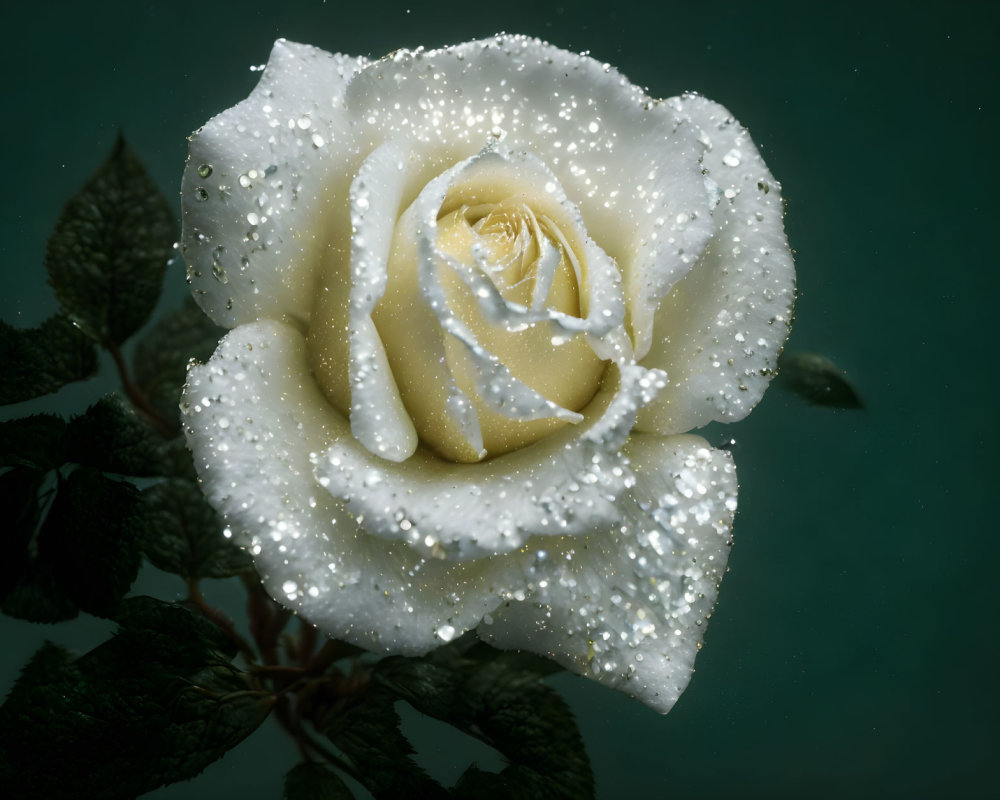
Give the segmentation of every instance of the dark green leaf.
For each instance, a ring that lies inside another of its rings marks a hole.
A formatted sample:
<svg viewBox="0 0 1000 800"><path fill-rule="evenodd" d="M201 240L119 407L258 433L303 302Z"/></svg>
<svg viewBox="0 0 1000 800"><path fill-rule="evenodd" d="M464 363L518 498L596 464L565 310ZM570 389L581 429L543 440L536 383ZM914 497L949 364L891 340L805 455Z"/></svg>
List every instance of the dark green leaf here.
<svg viewBox="0 0 1000 800"><path fill-rule="evenodd" d="M203 578L223 578L252 570L252 562L248 555L223 535L225 526L221 518L208 503L198 486L185 480L170 478L148 488L142 492L142 523L141 546L146 557L159 569L186 577Z"/></svg>
<svg viewBox="0 0 1000 800"><path fill-rule="evenodd" d="M0 476L0 493L5 523L2 534L3 548L0 564L0 594L3 613L13 617L41 623L50 623L67 620L77 616L79 608L59 581L52 564L37 556L37 533L45 502L39 493L43 491L47 477L41 470L15 468Z"/></svg>
<svg viewBox="0 0 1000 800"><path fill-rule="evenodd" d="M289 771L286 775L284 786L284 800L353 800L354 796L340 777L321 765L313 763L301 763Z"/></svg>
<svg viewBox="0 0 1000 800"><path fill-rule="evenodd" d="M209 358L226 330L215 325L189 296L182 306L155 324L138 342L133 360L135 380L163 418L179 424L179 410L180 392L185 381L188 362L193 358L204 363Z"/></svg>
<svg viewBox="0 0 1000 800"><path fill-rule="evenodd" d="M55 499L38 535L38 559L50 567L58 583L82 610L100 616L111 614L137 576L140 560L137 538L136 514L138 509L137 491L129 484L113 480L90 468L81 467L60 482Z"/></svg>
<svg viewBox="0 0 1000 800"><path fill-rule="evenodd" d="M75 618L79 612L79 607L61 584L50 564L36 559L28 563L21 574L20 579L12 588L2 603L2 612L8 616L38 623L55 623Z"/></svg>
<svg viewBox="0 0 1000 800"><path fill-rule="evenodd" d="M0 558L0 601L4 601L20 581L30 563L29 546L37 526L41 511L38 493L44 479L44 474L37 470L25 468L15 468L0 475L0 513L5 521L0 533L2 548Z"/></svg>
<svg viewBox="0 0 1000 800"><path fill-rule="evenodd" d="M140 597L140 604L127 601L130 623L117 636L77 660L57 645L46 644L29 663L0 711L0 783L10 797L89 798L96 800L126 800L166 784L193 777L252 732L266 717L274 700L250 691L244 676L222 660L219 653L205 646L198 619L185 609ZM167 631L156 631L143 623L168 622ZM177 647L163 646L172 639Z"/></svg>
<svg viewBox="0 0 1000 800"><path fill-rule="evenodd" d="M498 776L472 767L463 774L455 788L456 796L472 798L585 798L594 796L593 776L583 743L568 706L535 672L522 669L495 650L491 659L483 649L463 647L442 648L423 658L391 658L381 661L374 672L377 681L421 712L448 723L500 751L510 763Z"/></svg>
<svg viewBox="0 0 1000 800"><path fill-rule="evenodd" d="M779 370L778 383L798 395L811 404L844 409L864 409L864 404L841 370L829 359L822 355L811 353L782 353L778 363Z"/></svg>
<svg viewBox="0 0 1000 800"><path fill-rule="evenodd" d="M39 414L23 418L0 422L0 466L26 466L46 470L52 469L64 463L66 459L63 437L66 429L66 423L59 417L48 414Z"/></svg>
<svg viewBox="0 0 1000 800"><path fill-rule="evenodd" d="M415 751L400 729L400 718L394 707L395 697L381 686L371 685L355 705L337 715L325 731L331 740L353 763L361 781L377 800L411 797L430 799L448 797L446 790L438 784L409 756Z"/></svg>
<svg viewBox="0 0 1000 800"><path fill-rule="evenodd" d="M63 309L92 339L103 344L121 344L146 322L159 297L164 273L175 237L175 220L169 204L153 183L140 159L120 135L110 156L66 205L48 242L46 264L50 282Z"/></svg>
<svg viewBox="0 0 1000 800"><path fill-rule="evenodd" d="M123 600L113 616L120 626L119 636L126 639L134 660L145 662L149 671L189 671L207 663L214 663L218 656L229 661L237 652L231 639L205 617L181 604L169 603L151 597L139 596Z"/></svg>
<svg viewBox="0 0 1000 800"><path fill-rule="evenodd" d="M39 328L23 330L15 328L0 320L0 351L3 355L0 365L0 404L10 404L30 400L55 391L71 382L83 380L93 375L97 368L97 355L93 342L65 316L57 315L45 321Z"/></svg>
<svg viewBox="0 0 1000 800"><path fill-rule="evenodd" d="M133 409L115 394L108 394L90 407L84 414L74 418L68 426L67 439L68 457L70 461L86 465L102 471L137 476L154 476L162 474L165 466L160 437L145 423L137 417Z"/></svg>

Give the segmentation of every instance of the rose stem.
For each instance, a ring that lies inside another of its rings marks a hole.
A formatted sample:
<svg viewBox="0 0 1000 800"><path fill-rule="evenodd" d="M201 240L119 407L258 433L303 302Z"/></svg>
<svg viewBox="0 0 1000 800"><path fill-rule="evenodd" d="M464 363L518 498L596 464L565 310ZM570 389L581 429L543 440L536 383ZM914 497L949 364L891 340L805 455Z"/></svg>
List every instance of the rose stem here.
<svg viewBox="0 0 1000 800"><path fill-rule="evenodd" d="M230 638L238 648L248 665L253 665L256 660L256 655L249 643L238 633L233 622L222 612L209 604L201 592L197 578L186 578L188 590L188 601L196 607L202 615L212 622Z"/></svg>
<svg viewBox="0 0 1000 800"><path fill-rule="evenodd" d="M103 342L105 348L111 355L114 361L127 397L135 408L157 432L165 439L173 439L179 432L179 425L171 425L166 422L150 402L143 391L136 385L132 379L120 348L111 339Z"/></svg>

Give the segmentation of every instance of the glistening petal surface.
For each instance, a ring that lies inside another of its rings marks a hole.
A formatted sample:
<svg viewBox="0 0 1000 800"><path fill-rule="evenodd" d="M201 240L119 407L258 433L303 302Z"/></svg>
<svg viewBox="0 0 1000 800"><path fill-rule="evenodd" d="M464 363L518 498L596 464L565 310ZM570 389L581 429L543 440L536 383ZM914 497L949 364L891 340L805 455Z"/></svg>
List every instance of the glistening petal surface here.
<svg viewBox="0 0 1000 800"><path fill-rule="evenodd" d="M655 102L610 66L524 36L499 36L430 52L399 51L369 66L352 80L344 99L348 112L368 126L376 142L404 134L412 141L411 159L419 163L427 179L479 151L486 142L498 136L509 149L521 149L541 155L580 210L590 235L617 263L623 275L636 354L641 357L649 347L653 313L660 298L690 269L712 233L710 198L701 172L699 130L666 104Z"/></svg>
<svg viewBox="0 0 1000 800"><path fill-rule="evenodd" d="M190 153L182 181L183 213L182 245L193 295L212 320L227 328L263 317L308 319L313 301L315 272L330 248L343 250L342 257L346 263L350 228L346 199L356 157L350 125L339 107L349 79L366 64L364 59L331 54L314 47L278 40L257 86L244 101L213 118L190 138Z"/></svg>
<svg viewBox="0 0 1000 800"><path fill-rule="evenodd" d="M663 714L669 711L689 681L706 622L716 598L728 557L737 489L735 471L729 453L712 449L700 437L639 435L630 440L625 450L636 483L618 503L622 523L589 537L554 543L531 566L531 589L521 602L504 604L479 631L484 638L501 647L523 649L553 658L569 669L636 697Z"/></svg>
<svg viewBox="0 0 1000 800"><path fill-rule="evenodd" d="M293 327L269 320L238 327L225 337L208 363L191 368L183 402L186 432L208 499L224 516L236 539L253 553L255 565L270 593L325 631L376 652L422 653L473 627L525 582L527 556L521 553L460 563L425 558L402 542L391 542L369 534L341 502L324 490L313 476L313 454L343 440L356 446L346 420L330 407L314 382L302 378L309 373L304 339Z"/></svg>
<svg viewBox="0 0 1000 800"><path fill-rule="evenodd" d="M777 359L788 333L794 296L794 264L782 224L781 188L769 171L745 129L722 106L697 95L687 95L666 102L699 126L711 148L703 157L707 176L718 185L718 205L713 214L719 227L695 268L673 288L657 310L652 347L641 363L666 370L671 383L640 416L638 428L667 434L685 432L713 421L732 422L744 418L759 401L777 366Z"/></svg>

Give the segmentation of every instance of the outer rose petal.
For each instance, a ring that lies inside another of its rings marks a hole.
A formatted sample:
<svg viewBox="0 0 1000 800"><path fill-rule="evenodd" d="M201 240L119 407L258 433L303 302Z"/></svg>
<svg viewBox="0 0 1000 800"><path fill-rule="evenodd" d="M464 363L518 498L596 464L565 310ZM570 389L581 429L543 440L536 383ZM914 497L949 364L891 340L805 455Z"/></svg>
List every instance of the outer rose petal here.
<svg viewBox="0 0 1000 800"><path fill-rule="evenodd" d="M662 302L655 317L651 349L641 363L666 370L671 383L639 417L639 429L667 434L685 432L713 421L734 422L746 416L761 397L776 369L777 359L788 333L794 296L794 264L783 228L780 186L768 170L747 132L723 106L693 94L666 102L701 127L712 148L703 156L707 176L718 184L720 197L713 215L719 226L703 257Z"/></svg>
<svg viewBox="0 0 1000 800"><path fill-rule="evenodd" d="M521 648L553 658L564 666L636 697L662 713L668 712L687 684L727 562L737 489L735 471L729 453L711 449L704 440L694 436L665 437L634 435L625 449L637 482L618 504L623 524L585 539L567 540L548 549L544 559L536 558L532 570L532 591L519 603L504 604L479 631L483 638L505 648Z"/></svg>
<svg viewBox="0 0 1000 800"><path fill-rule="evenodd" d="M349 511L365 521L366 531L377 536L404 541L427 556L460 560L505 554L522 547L530 536L585 535L614 526L620 514L615 504L631 483L631 474L621 464L620 451L634 425L636 412L665 384L664 375L633 366L625 369L618 385L607 387L588 409L589 419L576 428L568 426L534 444L479 464L449 463L422 450L402 464L374 463L365 450L349 438L339 438L321 457L315 458L317 479L336 497L343 498Z"/></svg>
<svg viewBox="0 0 1000 800"><path fill-rule="evenodd" d="M345 98L347 112L370 127L375 142L403 136L412 142L412 157L428 179L479 151L486 141L500 135L506 148L531 151L550 167L582 214L589 235L617 262L623 276L636 354L641 357L649 347L653 313L660 298L689 270L712 233L710 198L701 172L699 130L671 107L657 103L609 66L524 36L499 36L430 52L400 51L367 67L350 82Z"/></svg>
<svg viewBox="0 0 1000 800"><path fill-rule="evenodd" d="M213 118L191 137L189 157L182 182L184 217L183 250L194 297L214 322L227 328L262 317L308 319L314 299L314 273L328 255L327 248L343 248L342 259L346 262L346 244L350 239L350 217L346 202L356 160L349 123L339 106L348 81L367 62L363 59L331 54L314 47L277 40L259 83L246 100Z"/></svg>
<svg viewBox="0 0 1000 800"><path fill-rule="evenodd" d="M354 443L347 421L331 408L309 375L304 338L292 327L271 320L238 327L225 337L208 364L191 368L183 400L187 436L209 500L224 516L238 541L252 551L256 567L269 591L323 630L371 650L398 653L422 653L472 627L525 583L530 554L514 553L504 558L458 563L425 558L402 542L390 542L367 533L343 504L324 491L313 476L312 454L338 441Z"/></svg>

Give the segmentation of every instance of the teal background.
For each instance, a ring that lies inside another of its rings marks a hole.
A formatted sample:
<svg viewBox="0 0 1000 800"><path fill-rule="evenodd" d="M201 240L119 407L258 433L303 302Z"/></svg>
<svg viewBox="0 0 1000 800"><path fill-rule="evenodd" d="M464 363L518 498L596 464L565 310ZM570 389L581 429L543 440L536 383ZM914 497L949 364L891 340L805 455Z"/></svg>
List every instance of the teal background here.
<svg viewBox="0 0 1000 800"><path fill-rule="evenodd" d="M726 105L748 127L785 191L788 235L797 255L799 295L790 349L824 352L846 369L868 406L864 413L812 409L775 390L745 422L707 433L716 442L733 435L741 485L735 550L693 682L672 712L663 718L625 697L568 675L555 679L578 717L596 773L599 797L984 797L997 795L990 761L996 752L996 474L997 178L996 3L616 3L551 6L519 2L455 3L203 2L4 3L0 15L3 103L0 235L0 317L23 326L36 324L56 309L42 272L45 239L62 206L124 131L176 208L187 133L245 96L278 36L349 53L377 56L403 46L443 45L504 30L533 34L613 64L656 97L694 89ZM149 794L149 798L280 797L283 772L295 763L294 747L270 724L193 782ZM0 687L5 691L43 637L86 648L107 635L108 625L95 620L44 627L1 619ZM79 410L114 384L105 360L101 378L33 403L4 410L9 417L39 410ZM423 759L440 773L467 745L429 725L420 744ZM140 589L164 597L178 596L180 581L144 573ZM170 306L185 290L177 264L168 275ZM217 588L211 596L236 610L238 597Z"/></svg>

